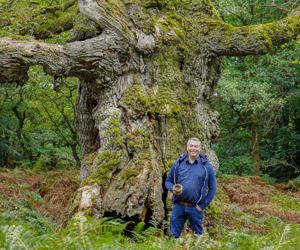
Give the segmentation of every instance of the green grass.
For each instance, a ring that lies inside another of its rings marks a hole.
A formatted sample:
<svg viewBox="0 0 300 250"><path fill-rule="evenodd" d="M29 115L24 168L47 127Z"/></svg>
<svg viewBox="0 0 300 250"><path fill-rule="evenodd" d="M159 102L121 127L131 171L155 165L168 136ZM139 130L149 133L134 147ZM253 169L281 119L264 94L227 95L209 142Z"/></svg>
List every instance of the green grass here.
<svg viewBox="0 0 300 250"><path fill-rule="evenodd" d="M292 210L300 214L300 199L295 198L290 196L284 195L277 195L272 197L271 196L271 200L276 203L285 211Z"/></svg>

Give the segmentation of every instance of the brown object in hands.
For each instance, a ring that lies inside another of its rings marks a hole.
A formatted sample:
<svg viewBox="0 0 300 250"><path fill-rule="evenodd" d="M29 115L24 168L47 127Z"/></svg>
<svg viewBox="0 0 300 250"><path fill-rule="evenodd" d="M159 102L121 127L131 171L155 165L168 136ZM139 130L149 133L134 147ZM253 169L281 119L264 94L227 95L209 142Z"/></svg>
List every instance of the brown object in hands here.
<svg viewBox="0 0 300 250"><path fill-rule="evenodd" d="M176 195L181 195L183 190L183 186L179 184L175 184L173 187L173 193Z"/></svg>

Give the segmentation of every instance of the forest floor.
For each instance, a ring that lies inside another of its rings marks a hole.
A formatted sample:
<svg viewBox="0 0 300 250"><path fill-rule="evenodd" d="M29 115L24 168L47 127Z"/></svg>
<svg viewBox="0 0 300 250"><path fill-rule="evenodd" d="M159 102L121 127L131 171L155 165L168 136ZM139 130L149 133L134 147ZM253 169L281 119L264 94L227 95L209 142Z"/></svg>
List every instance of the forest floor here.
<svg viewBox="0 0 300 250"><path fill-rule="evenodd" d="M3 213L13 211L17 211L22 208L26 208L45 216L57 223L61 221L68 204L69 199L79 186L80 183L79 178L79 170L50 171L43 173L37 173L23 169L10 170L1 168L0 171L0 213Z"/></svg>
<svg viewBox="0 0 300 250"><path fill-rule="evenodd" d="M260 247L274 245L269 249L295 249L299 241L294 234L299 236L300 228L300 186L292 182L273 185L269 185L259 177L250 176L246 177L232 176L223 176L218 178L218 191L213 203L206 212L205 229L207 248L198 248L190 242L188 248L185 243L176 249L208 249L212 248L221 249L246 249L250 246L254 249L260 249ZM36 232L32 235L55 234L61 227L69 201L79 185L79 171L75 170L53 171L42 173L36 173L28 170L20 169L10 170L1 168L0 174L0 248L9 246L13 240L6 235L3 225L15 226L22 226L27 229ZM164 244L160 243L159 249L173 247L167 243L166 237ZM95 249L92 245L86 249ZM133 249L128 244L128 249ZM70 247L69 249L78 249Z"/></svg>

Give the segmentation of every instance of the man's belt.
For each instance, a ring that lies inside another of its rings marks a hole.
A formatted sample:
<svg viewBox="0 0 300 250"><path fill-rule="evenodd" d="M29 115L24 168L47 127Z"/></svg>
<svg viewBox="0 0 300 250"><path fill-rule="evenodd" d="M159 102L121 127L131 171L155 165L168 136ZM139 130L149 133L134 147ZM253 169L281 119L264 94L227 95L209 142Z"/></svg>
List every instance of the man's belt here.
<svg viewBox="0 0 300 250"><path fill-rule="evenodd" d="M176 203L187 206L194 206L194 203L190 202L178 201Z"/></svg>

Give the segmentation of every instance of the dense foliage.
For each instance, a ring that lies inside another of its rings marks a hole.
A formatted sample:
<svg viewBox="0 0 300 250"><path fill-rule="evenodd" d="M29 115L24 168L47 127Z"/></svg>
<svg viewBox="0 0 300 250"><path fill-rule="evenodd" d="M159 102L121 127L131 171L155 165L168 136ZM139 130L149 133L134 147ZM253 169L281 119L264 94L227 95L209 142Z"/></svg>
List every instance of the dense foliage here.
<svg viewBox="0 0 300 250"><path fill-rule="evenodd" d="M220 139L216 147L221 164L221 172L243 175L248 174L263 174L277 179L286 180L299 176L300 152L300 129L299 125L300 117L300 90L299 86L300 78L299 58L300 54L300 48L299 41L293 41L278 48L274 48L271 53L264 56L250 56L243 58L229 58L225 60L225 68L217 89L213 104L221 115L220 123L222 127ZM226 21L239 25L247 25L275 20L280 18L288 12L298 1L250 1L246 4L241 1L221 1L216 1L220 8Z"/></svg>
<svg viewBox="0 0 300 250"><path fill-rule="evenodd" d="M50 232L40 235L35 232L20 225L5 225L0 227L0 238L2 243L0 246L9 249L115 249L152 249L214 249L260 249L264 248L271 249L297 249L300 243L299 238L300 228L296 225L289 225L274 227L274 230L269 235L250 235L243 232L234 231L227 233L221 240L215 240L206 235L200 238L196 238L191 235L187 235L179 240L171 239L163 235L162 231L154 228L150 228L142 232L132 231L133 238L126 237L123 232L126 227L127 223L123 221L109 218L99 221L92 218L80 217L73 220L67 228L56 233Z"/></svg>
<svg viewBox="0 0 300 250"><path fill-rule="evenodd" d="M0 166L11 168L18 167L28 167L38 169L64 168L71 166L80 166L80 149L75 126L75 111L78 83L76 79L69 78L65 79L53 77L46 75L41 67L31 67L28 73L29 78L25 86L7 85L1 85L0 90ZM4 1L0 0L0 37L15 36L24 36L23 39L30 39L34 37L38 39L43 39L49 43L63 43L70 40L74 37L79 24L74 25L75 21L74 16L79 17L75 20L80 20L78 13L78 7L75 0L66 1L62 0L54 1L44 0L31 2L27 0L15 1Z"/></svg>
<svg viewBox="0 0 300 250"><path fill-rule="evenodd" d="M32 67L30 71L28 83L23 86L2 85L0 93L0 134L1 138L0 145L0 162L1 166L12 167L20 166L25 167L33 167L39 169L44 168L56 168L76 165L80 167L80 160L79 145L76 132L75 123L75 102L77 94L77 84L75 79L65 79L62 89L53 90L54 87L53 78L44 75L39 67Z"/></svg>

